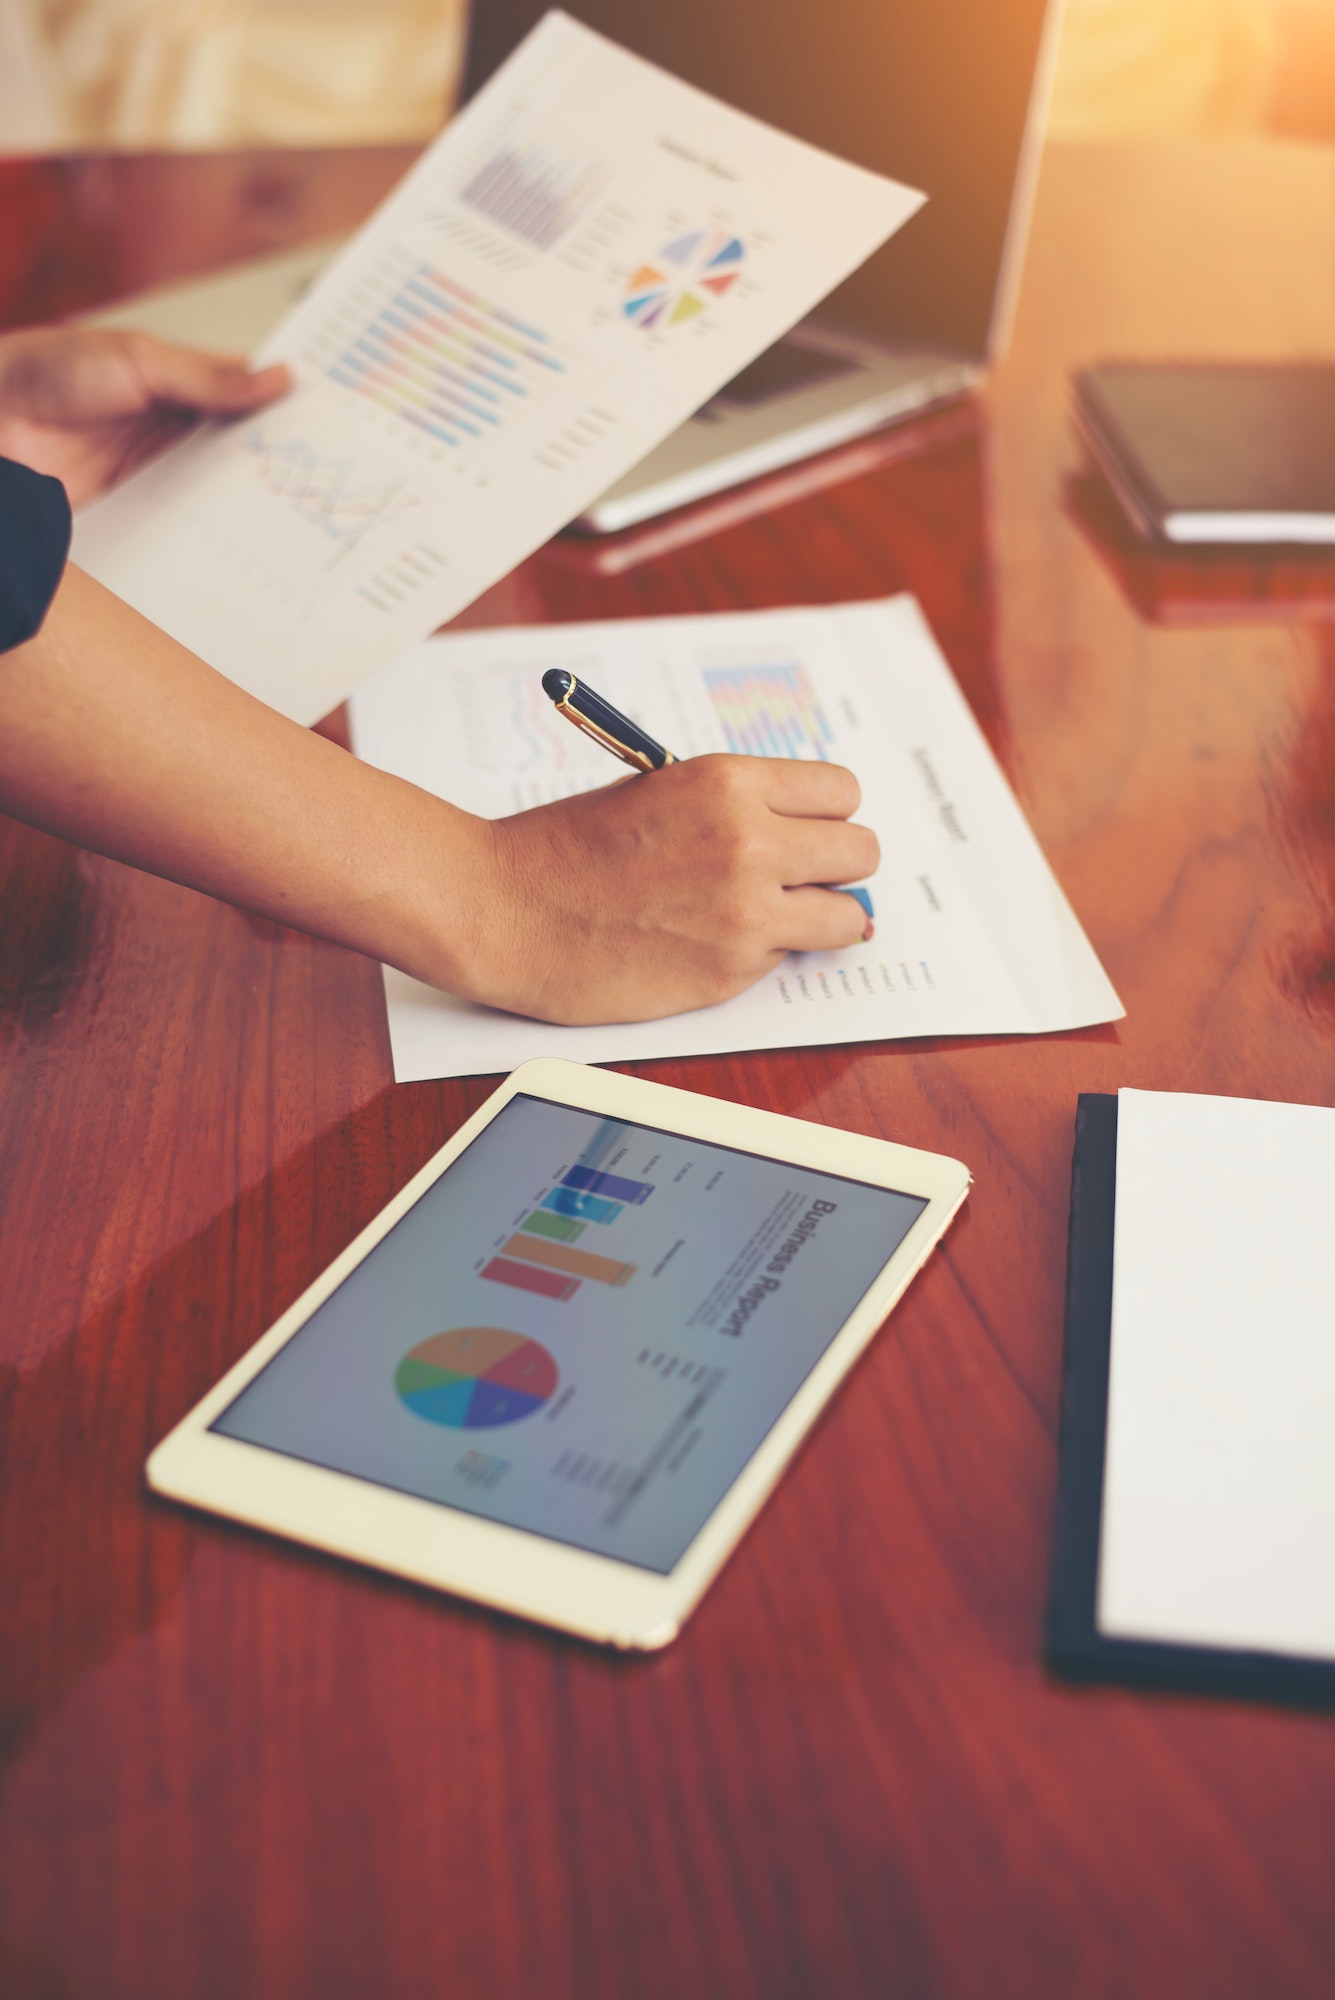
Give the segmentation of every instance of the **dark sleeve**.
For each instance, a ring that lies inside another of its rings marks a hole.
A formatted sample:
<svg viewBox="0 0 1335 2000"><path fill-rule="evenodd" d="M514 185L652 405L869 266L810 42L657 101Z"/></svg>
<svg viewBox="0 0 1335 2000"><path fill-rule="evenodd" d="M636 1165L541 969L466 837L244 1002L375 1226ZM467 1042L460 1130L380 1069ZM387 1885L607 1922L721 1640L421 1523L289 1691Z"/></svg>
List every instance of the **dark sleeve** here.
<svg viewBox="0 0 1335 2000"><path fill-rule="evenodd" d="M8 459L0 458L0 654L32 638L41 626L64 569L71 539L71 510L61 481L39 474Z"/></svg>

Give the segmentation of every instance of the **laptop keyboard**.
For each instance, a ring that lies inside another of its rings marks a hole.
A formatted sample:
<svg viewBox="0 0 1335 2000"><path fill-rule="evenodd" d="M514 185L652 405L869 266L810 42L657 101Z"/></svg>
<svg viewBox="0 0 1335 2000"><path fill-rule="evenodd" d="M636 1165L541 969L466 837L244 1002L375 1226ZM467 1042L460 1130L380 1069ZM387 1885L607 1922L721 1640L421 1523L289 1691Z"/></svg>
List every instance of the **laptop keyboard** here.
<svg viewBox="0 0 1335 2000"><path fill-rule="evenodd" d="M724 409L753 408L789 393L861 369L862 363L783 339L762 354L722 388L696 415L695 421L714 421Z"/></svg>

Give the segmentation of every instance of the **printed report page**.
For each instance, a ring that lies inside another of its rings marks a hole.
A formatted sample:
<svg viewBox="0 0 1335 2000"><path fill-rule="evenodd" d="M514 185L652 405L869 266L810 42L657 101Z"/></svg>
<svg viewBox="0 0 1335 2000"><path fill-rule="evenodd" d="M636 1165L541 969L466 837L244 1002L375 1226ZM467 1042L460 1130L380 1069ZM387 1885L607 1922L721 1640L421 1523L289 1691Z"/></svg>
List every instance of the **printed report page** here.
<svg viewBox="0 0 1335 2000"><path fill-rule="evenodd" d="M924 197L739 115L553 11L451 124L264 346L259 360L287 362L297 378L292 395L248 420L205 428L80 517L73 552L83 567L250 692L305 724L321 718L361 680L446 621L566 524L823 298L915 212Z"/></svg>
<svg viewBox="0 0 1335 2000"><path fill-rule="evenodd" d="M615 780L623 767L560 716L540 685L549 666L573 671L680 757L716 752L833 760L852 769L863 790L858 818L877 832L883 861L870 887L876 913L874 941L839 952L793 955L754 988L722 1005L655 1022L587 1028L550 1027L451 999L390 969L384 974L397 1079L504 1071L539 1053L588 1062L940 1034L1036 1033L1118 1018L1122 1009L913 599L857 605L467 633L427 642L357 692L351 711L357 754L481 816L494 817Z"/></svg>

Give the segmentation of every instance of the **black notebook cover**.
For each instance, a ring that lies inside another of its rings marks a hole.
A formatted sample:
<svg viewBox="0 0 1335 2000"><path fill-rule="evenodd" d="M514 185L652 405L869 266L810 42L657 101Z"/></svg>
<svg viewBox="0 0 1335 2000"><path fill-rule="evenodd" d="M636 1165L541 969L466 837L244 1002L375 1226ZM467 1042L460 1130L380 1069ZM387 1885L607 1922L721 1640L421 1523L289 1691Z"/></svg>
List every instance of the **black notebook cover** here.
<svg viewBox="0 0 1335 2000"><path fill-rule="evenodd" d="M1046 1643L1048 1663L1067 1678L1254 1697L1304 1706L1335 1707L1335 1664L1297 1658L1103 1637L1096 1627L1096 1607L1111 1342L1118 1102L1115 1096L1081 1094L1078 1103L1072 1173L1057 1504Z"/></svg>
<svg viewBox="0 0 1335 2000"><path fill-rule="evenodd" d="M1335 364L1108 364L1079 371L1074 380L1077 420L1095 458L1126 511L1140 531L1186 541L1335 541Z"/></svg>

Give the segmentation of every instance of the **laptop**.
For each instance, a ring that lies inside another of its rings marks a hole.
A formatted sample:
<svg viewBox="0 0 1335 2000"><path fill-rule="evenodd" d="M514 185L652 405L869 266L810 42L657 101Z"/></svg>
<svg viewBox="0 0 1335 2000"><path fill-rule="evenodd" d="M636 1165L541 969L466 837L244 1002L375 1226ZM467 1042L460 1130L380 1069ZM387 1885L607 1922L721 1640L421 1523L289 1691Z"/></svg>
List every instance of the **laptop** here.
<svg viewBox="0 0 1335 2000"><path fill-rule="evenodd" d="M599 535L625 528L920 412L976 387L1005 346L1028 228L1056 45L1059 0L720 0L568 0L567 10L602 33L751 114L839 155L921 188L930 196L923 209L809 318L751 365L590 508L575 526ZM97 323L140 326L163 337L241 352L252 350L301 295L339 243L328 239L103 308L88 318ZM463 92L473 94L544 13L549 0L473 0Z"/></svg>
<svg viewBox="0 0 1335 2000"><path fill-rule="evenodd" d="M751 365L589 509L576 526L595 533L614 532L922 411L977 386L1007 338L1031 211L1056 46L1060 0L721 0L562 0L566 11L616 42L729 103L830 152L926 191L926 206L813 315ZM473 0L463 85L463 100L474 94L545 12L550 0Z"/></svg>

